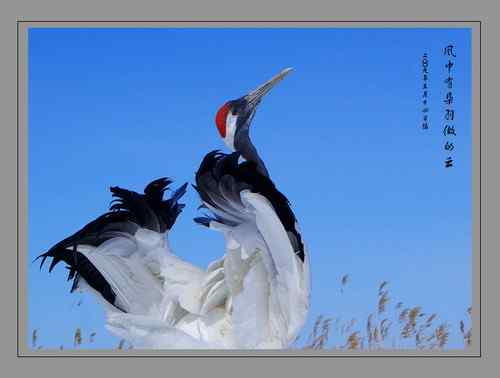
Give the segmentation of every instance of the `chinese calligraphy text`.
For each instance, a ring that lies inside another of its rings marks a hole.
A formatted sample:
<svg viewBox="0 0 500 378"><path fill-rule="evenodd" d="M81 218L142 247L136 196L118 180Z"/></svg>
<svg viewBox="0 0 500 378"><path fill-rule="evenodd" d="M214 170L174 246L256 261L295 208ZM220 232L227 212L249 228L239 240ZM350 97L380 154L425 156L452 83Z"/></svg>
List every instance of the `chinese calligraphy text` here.
<svg viewBox="0 0 500 378"><path fill-rule="evenodd" d="M444 109L444 122L443 133L446 139L443 147L446 152L445 164L445 168L452 168L454 162L451 153L455 147L455 143L454 139L456 136L455 124L454 123L456 116L454 107L453 84L453 68L455 65L455 60L456 56L454 44L449 44L443 48L443 53L446 58L445 68L446 76L444 82L445 86Z"/></svg>
<svg viewBox="0 0 500 378"><path fill-rule="evenodd" d="M428 92L428 87L429 65L428 56L425 52L422 57L422 63L421 61L422 71L422 79L423 83L422 90L422 123L421 127L425 130L429 129L429 123Z"/></svg>

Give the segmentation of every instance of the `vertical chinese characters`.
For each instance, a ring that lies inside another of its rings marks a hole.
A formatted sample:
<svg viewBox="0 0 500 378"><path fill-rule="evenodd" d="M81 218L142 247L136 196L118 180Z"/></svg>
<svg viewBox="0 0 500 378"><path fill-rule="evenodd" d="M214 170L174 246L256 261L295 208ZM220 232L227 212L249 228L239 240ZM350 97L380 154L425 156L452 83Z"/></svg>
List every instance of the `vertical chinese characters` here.
<svg viewBox="0 0 500 378"><path fill-rule="evenodd" d="M443 133L446 139L444 146L444 150L446 151L445 168L453 167L453 158L451 154L455 147L455 142L454 138L456 137L455 124L455 118L456 116L454 107L453 84L454 80L453 73L453 68L455 65L455 61L456 55L453 44L449 44L444 49L444 55L447 60L445 66L447 78L444 81L445 86L444 111L444 124Z"/></svg>
<svg viewBox="0 0 500 378"><path fill-rule="evenodd" d="M428 112L429 114L428 101L428 87L429 65L428 56L425 52L422 57L422 63L421 61L422 69L422 78L423 82L422 93L422 129L426 130L429 129L429 117Z"/></svg>

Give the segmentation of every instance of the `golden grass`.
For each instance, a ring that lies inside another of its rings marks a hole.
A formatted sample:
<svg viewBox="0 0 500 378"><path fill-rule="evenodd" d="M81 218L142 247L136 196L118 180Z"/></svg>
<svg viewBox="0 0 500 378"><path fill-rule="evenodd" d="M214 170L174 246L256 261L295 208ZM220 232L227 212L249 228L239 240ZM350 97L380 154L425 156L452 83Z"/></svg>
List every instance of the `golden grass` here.
<svg viewBox="0 0 500 378"><path fill-rule="evenodd" d="M360 322L355 317L344 321L340 316L334 317L326 317L320 314L316 319L311 330L307 335L305 342L300 343L300 335L295 341L292 348L299 349L325 350L330 349L359 350L408 349L420 349L441 350L447 347L452 326L445 322L438 322L439 316L435 313L426 314L420 305L407 307L400 301L393 306L394 312L390 311L391 300L387 281L382 281L379 286L375 311L369 314L365 321ZM470 306L466 311L466 320L461 320L457 328L462 336L465 348L470 348L472 341L472 331L470 325L472 310ZM80 348L85 342L81 328L77 328L74 333L73 348ZM35 328L32 332L31 342L33 349L43 349L42 345L38 345L39 337L39 330ZM351 278L347 274L340 279L340 290L343 295ZM122 338L115 349L121 350L134 348ZM88 337L88 344L94 343L97 333L91 332ZM65 346L61 345L59 349L63 350Z"/></svg>
<svg viewBox="0 0 500 378"><path fill-rule="evenodd" d="M75 330L74 339L74 347L77 347L81 345L82 343L82 339L81 330L82 329L78 328Z"/></svg>
<svg viewBox="0 0 500 378"><path fill-rule="evenodd" d="M396 302L394 315L389 314L389 305L391 301L387 281L383 281L379 286L376 311L368 315L362 326L356 328L357 320L353 319L341 322L340 316L334 320L335 327L331 326L332 318L325 319L323 315L318 316L311 331L308 336L307 341L301 348L308 349L337 349L358 350L407 349L418 349L443 350L447 345L452 327L446 322L437 322L439 316L435 313L426 314L420 306L405 307L403 302ZM465 322L461 320L459 326L464 342L464 348L470 348L472 340L472 331L470 327L466 328ZM341 292L344 293L347 281L342 277L341 282ZM471 307L466 310L469 324L470 323ZM338 341L329 344L328 341L333 339ZM295 344L297 348L298 339Z"/></svg>

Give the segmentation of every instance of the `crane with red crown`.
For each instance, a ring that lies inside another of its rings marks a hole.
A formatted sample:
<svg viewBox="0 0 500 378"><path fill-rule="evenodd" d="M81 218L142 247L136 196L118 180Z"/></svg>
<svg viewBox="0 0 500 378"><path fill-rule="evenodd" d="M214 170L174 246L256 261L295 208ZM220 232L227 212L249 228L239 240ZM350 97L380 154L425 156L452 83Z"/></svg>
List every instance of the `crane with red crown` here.
<svg viewBox="0 0 500 378"><path fill-rule="evenodd" d="M292 69L286 69L246 95L227 102L216 113L215 121L218 132L231 152L212 151L205 156L195 176L195 188L207 214L193 219L199 224L223 234L225 246L222 256L203 269L185 261L172 251L167 237L184 205L178 202L188 189L185 183L165 200L164 195L172 181L164 177L147 184L143 194L117 187L110 188L114 199L109 211L58 243L40 256L42 267L47 258L52 258L49 272L60 262L65 262L69 271L67 280L73 280L71 291L90 291L102 302L107 314L107 328L113 333L127 340L137 348L160 349L266 349L287 348L295 340L303 326L308 312L310 291L309 256L289 201L277 188L250 138L250 127L260 101Z"/></svg>

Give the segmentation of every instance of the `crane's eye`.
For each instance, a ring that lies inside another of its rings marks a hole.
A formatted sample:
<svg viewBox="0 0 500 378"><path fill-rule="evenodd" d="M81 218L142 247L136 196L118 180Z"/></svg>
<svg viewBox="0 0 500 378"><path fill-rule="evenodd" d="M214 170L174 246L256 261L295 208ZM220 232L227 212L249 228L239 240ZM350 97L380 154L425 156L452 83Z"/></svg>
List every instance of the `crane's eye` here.
<svg viewBox="0 0 500 378"><path fill-rule="evenodd" d="M231 107L229 103L225 103L218 111L215 118L215 122L218 130L223 139L226 135L226 129L227 117Z"/></svg>

